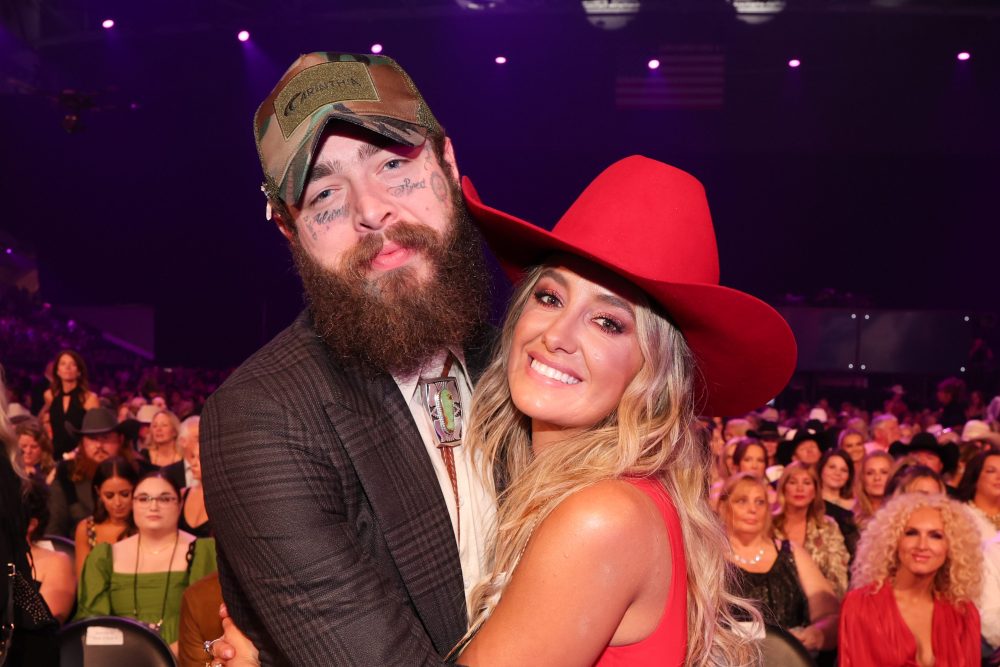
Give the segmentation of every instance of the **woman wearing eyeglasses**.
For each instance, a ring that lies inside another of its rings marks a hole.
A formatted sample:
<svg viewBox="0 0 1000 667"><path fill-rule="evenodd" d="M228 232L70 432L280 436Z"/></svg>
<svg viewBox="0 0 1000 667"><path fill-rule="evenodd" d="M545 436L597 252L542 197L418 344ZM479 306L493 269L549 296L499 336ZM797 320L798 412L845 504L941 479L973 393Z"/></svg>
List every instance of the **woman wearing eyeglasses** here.
<svg viewBox="0 0 1000 667"><path fill-rule="evenodd" d="M79 584L77 618L112 615L137 619L159 633L175 652L182 594L189 584L216 570L215 542L211 539L198 539L178 528L180 514L179 491L159 470L142 477L133 493L133 515L138 533L114 544L98 543L87 558Z"/></svg>

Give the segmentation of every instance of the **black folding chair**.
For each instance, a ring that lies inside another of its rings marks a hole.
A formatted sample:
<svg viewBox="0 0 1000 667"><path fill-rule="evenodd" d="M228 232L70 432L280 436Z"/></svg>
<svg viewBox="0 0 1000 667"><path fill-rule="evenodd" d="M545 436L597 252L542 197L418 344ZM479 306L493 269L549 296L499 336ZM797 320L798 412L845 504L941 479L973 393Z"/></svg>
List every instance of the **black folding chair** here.
<svg viewBox="0 0 1000 667"><path fill-rule="evenodd" d="M177 667L177 663L168 646L160 636L143 624L132 619L117 617L94 617L68 624L62 628L59 635L61 667L122 667L129 665L148 667Z"/></svg>

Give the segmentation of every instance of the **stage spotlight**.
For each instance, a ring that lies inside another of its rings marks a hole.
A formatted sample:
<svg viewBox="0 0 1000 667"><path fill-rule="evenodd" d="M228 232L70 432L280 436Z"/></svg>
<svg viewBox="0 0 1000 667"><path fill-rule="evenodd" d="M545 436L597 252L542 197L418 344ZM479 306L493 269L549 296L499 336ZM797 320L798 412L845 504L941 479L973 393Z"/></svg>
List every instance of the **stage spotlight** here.
<svg viewBox="0 0 1000 667"><path fill-rule="evenodd" d="M747 24L756 25L766 23L772 19L779 13L785 9L786 4L785 0L729 0L730 4L734 7L737 15L737 19Z"/></svg>
<svg viewBox="0 0 1000 667"><path fill-rule="evenodd" d="M966 61L970 60L971 56L972 55L968 52L964 51L957 54L957 59L960 61Z"/></svg>
<svg viewBox="0 0 1000 667"><path fill-rule="evenodd" d="M244 42L248 41L250 37L250 33L246 30L241 30L237 35L238 41Z"/></svg>
<svg viewBox="0 0 1000 667"><path fill-rule="evenodd" d="M380 54L383 50L383 45L379 43L372 44L370 49L371 53L376 54Z"/></svg>
<svg viewBox="0 0 1000 667"><path fill-rule="evenodd" d="M104 29L109 29L113 28L115 24L114 20L109 18L110 19L107 19L103 20L102 24L101 24Z"/></svg>
<svg viewBox="0 0 1000 667"><path fill-rule="evenodd" d="M791 68L796 68L800 67L801 63L802 62L798 59L794 58L788 61L788 66Z"/></svg>
<svg viewBox="0 0 1000 667"><path fill-rule="evenodd" d="M504 0L455 0L458 5L463 9L473 11L490 10L494 9L498 6L503 4Z"/></svg>
<svg viewBox="0 0 1000 667"><path fill-rule="evenodd" d="M582 5L589 22L596 27L608 30L614 30L622 28L634 19L640 10L641 6L640 0L582 0Z"/></svg>
<svg viewBox="0 0 1000 667"><path fill-rule="evenodd" d="M658 59L652 59L648 61L647 65L650 70L655 70L659 68L661 63Z"/></svg>
<svg viewBox="0 0 1000 667"><path fill-rule="evenodd" d="M500 65L508 63L507 62L507 58L504 56L497 56L495 59L495 63Z"/></svg>

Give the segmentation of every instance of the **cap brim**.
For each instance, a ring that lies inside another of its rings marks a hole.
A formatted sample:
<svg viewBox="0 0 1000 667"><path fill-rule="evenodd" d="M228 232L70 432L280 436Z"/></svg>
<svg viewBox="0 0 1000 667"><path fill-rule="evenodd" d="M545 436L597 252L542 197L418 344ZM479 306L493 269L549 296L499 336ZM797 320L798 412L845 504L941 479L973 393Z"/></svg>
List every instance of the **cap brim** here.
<svg viewBox="0 0 1000 667"><path fill-rule="evenodd" d="M697 388L704 413L719 415L738 415L759 407L776 396L786 385L795 370L797 349L793 333L785 320L771 306L748 294L719 285L663 282L637 276L603 258L597 252L583 250L530 223L485 205L468 178L464 177L462 183L465 200L487 243L512 281L517 282L528 267L538 264L548 255L563 252L584 258L609 269L636 284L658 303L681 331L695 356L699 372Z"/></svg>

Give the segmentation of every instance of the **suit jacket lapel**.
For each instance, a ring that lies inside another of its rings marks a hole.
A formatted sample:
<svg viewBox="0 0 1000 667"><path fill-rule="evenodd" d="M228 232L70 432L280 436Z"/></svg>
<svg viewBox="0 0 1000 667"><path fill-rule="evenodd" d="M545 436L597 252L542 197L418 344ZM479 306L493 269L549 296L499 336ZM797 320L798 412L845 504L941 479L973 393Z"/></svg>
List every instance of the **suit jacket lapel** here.
<svg viewBox="0 0 1000 667"><path fill-rule="evenodd" d="M450 517L432 465L408 407L391 375L361 367L345 368L340 364L329 364L336 378L332 386L340 388L339 404L324 407L355 469L381 527L386 543L416 609L436 647L443 654L450 650L466 630L467 618L461 566Z"/></svg>

